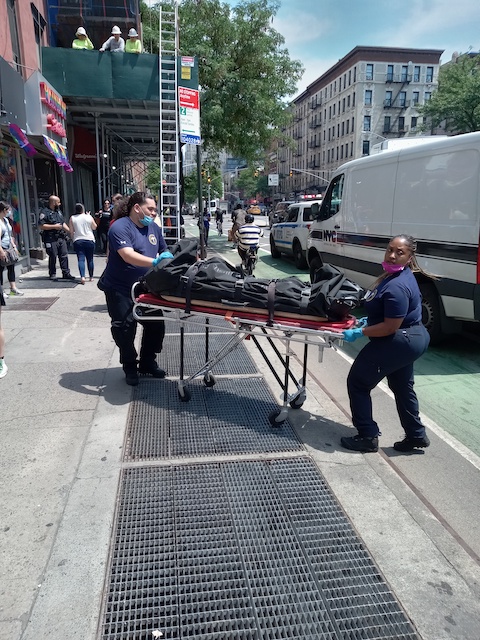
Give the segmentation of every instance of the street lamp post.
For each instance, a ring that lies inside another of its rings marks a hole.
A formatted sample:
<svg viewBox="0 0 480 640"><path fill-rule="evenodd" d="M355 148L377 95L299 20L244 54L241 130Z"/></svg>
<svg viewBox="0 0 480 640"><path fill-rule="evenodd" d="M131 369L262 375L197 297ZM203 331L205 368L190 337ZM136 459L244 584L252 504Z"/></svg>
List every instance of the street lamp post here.
<svg viewBox="0 0 480 640"><path fill-rule="evenodd" d="M327 184L329 184L329 180L326 179L319 175L315 174L311 172L306 171L291 167L290 170L290 171L294 171L300 173L301 173L312 176L319 179L324 181Z"/></svg>

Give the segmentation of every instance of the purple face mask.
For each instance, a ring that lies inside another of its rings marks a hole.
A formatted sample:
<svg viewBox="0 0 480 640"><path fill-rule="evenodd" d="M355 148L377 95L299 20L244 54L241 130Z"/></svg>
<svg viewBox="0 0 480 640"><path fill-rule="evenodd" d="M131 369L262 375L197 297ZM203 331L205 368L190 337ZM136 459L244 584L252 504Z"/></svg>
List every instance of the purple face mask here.
<svg viewBox="0 0 480 640"><path fill-rule="evenodd" d="M387 273L391 274L395 274L403 270L405 270L404 269L406 265L393 264L383 261L382 263L382 267Z"/></svg>

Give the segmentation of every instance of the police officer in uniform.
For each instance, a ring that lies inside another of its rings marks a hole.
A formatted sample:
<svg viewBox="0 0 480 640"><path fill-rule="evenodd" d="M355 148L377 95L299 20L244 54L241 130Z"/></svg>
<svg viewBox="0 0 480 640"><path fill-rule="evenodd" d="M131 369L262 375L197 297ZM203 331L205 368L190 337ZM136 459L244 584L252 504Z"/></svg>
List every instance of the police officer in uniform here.
<svg viewBox="0 0 480 640"><path fill-rule="evenodd" d="M56 262L58 257L63 278L67 280L75 280L75 277L70 273L68 261L67 239L69 232L69 228L65 222L64 217L60 209L61 202L59 197L52 194L49 198L49 205L41 210L39 217L39 227L41 231L46 250L49 257L49 262L48 266L50 279L56 279Z"/></svg>

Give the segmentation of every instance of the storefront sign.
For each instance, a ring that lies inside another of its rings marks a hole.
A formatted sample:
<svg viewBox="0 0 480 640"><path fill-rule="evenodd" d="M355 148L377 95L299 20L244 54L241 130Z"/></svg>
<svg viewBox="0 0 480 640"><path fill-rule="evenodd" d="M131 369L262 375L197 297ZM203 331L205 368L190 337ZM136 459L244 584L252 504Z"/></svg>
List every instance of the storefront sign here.
<svg viewBox="0 0 480 640"><path fill-rule="evenodd" d="M179 92L180 137L181 142L196 145L201 144L200 129L200 116L199 91L195 89L191 89L180 86L178 90Z"/></svg>

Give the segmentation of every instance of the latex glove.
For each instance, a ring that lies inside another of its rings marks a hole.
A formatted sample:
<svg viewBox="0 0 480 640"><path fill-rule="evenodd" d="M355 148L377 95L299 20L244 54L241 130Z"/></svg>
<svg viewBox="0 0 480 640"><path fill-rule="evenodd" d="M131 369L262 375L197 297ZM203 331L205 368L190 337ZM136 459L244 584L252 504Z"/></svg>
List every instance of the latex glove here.
<svg viewBox="0 0 480 640"><path fill-rule="evenodd" d="M362 328L356 328L352 329L348 329L343 331L344 340L347 342L353 342L358 338L362 337L363 335Z"/></svg>
<svg viewBox="0 0 480 640"><path fill-rule="evenodd" d="M154 267L158 265L161 261L168 258L172 259L174 257L172 253L168 251L164 251L158 256L154 259L152 264Z"/></svg>
<svg viewBox="0 0 480 640"><path fill-rule="evenodd" d="M356 324L356 328L362 328L368 325L368 319L367 317L363 317L358 319Z"/></svg>

